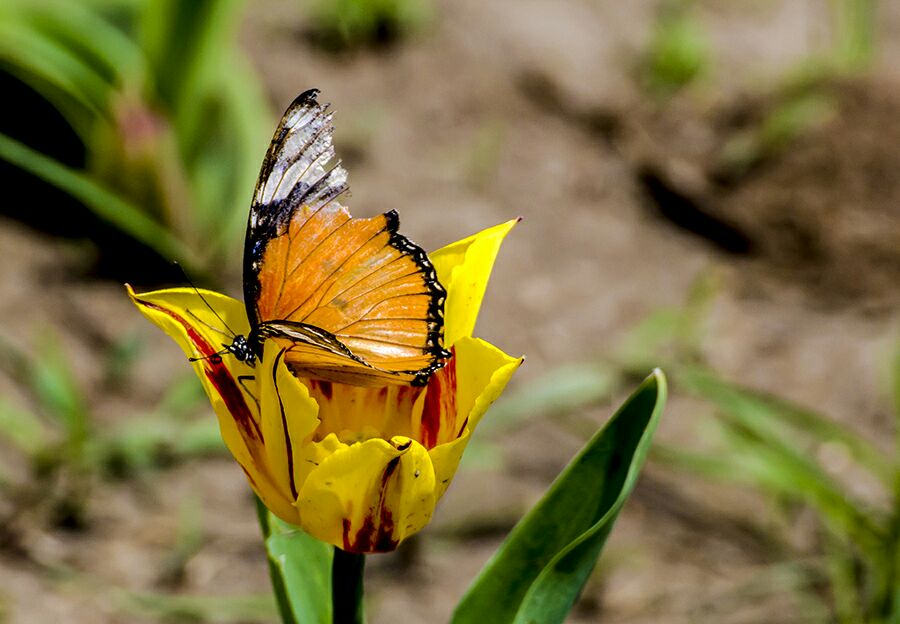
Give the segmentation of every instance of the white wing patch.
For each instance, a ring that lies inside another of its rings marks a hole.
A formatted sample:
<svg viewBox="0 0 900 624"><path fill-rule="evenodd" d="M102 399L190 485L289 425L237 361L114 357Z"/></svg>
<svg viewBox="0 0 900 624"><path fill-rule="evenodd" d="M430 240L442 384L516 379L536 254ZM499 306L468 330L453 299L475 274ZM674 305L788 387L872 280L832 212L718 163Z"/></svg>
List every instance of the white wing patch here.
<svg viewBox="0 0 900 624"><path fill-rule="evenodd" d="M334 112L328 112L328 104L322 105L316 101L317 90L310 90L298 96L288 109L276 131L264 161L255 192L250 218L250 227L257 227L259 207L285 202L290 198L290 204L295 205L302 203L312 204L318 200L334 198L347 189L347 171L338 163L330 167L335 152L332 140L333 130L332 120Z"/></svg>

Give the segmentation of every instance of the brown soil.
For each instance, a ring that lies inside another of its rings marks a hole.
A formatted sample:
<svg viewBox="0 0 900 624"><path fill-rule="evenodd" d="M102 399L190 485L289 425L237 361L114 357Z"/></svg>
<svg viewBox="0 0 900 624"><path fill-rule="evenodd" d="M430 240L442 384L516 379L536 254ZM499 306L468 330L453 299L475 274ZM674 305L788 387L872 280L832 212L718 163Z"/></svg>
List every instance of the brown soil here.
<svg viewBox="0 0 900 624"><path fill-rule="evenodd" d="M722 284L709 320L704 355L726 376L822 410L877 440L887 440L891 419L880 383L886 355L896 336L897 279L900 274L900 129L900 91L889 60L900 44L900 10L884 9L882 55L871 78L834 87L840 113L727 186L716 179L715 152L735 126L733 116L762 77L777 75L822 46L823 18L817 2L769 2L752 11L737 3L699 3L717 54L718 69L698 95L679 96L663 108L650 104L633 84L634 58L648 34L655 2L442 1L434 27L398 47L338 56L314 50L305 39L301 3L285 0L251 2L242 40L279 110L300 91L316 85L337 111L337 140L351 174L351 208L360 216L397 208L409 236L429 250L520 214L524 219L501 252L476 333L528 361L514 382L521 389L560 365L607 356L624 333L651 310L681 303L696 277L715 272ZM199 459L126 480L93 479L82 529L54 528L38 492L18 514L15 501L1 500L0 579L0 620L11 624L155 622L159 617L139 613L124 591L229 597L268 591L268 581L250 497L239 468L224 458ZM651 464L616 526L600 567L570 621L619 623L807 621L805 609L770 571L780 556L767 530L773 523L767 503L747 492L702 483ZM0 315L3 338L28 351L52 328L72 362L98 428L117 427L152 409L167 386L189 373L178 350L135 312L119 285L78 278L85 251L7 222L0 225ZM487 469L473 461L463 467L430 528L395 555L372 557L368 568L371 622L445 622L466 585L511 527L584 440L553 420L537 418L496 440L506 459ZM658 434L661 442L690 444L708 411L675 393ZM103 384L104 348L131 331L146 343L124 386ZM200 544L176 576L166 574L184 509L201 510ZM29 404L14 375L0 375L0 388L10 403ZM4 449L0 458L17 481L27 482L29 469ZM791 541L814 547L810 525L799 524ZM599 425L613 404L584 414ZM660 182L666 204L654 198L653 180ZM274 622L272 612L245 621ZM764 98L749 105L752 113L768 105ZM212 418L202 407L195 418Z"/></svg>

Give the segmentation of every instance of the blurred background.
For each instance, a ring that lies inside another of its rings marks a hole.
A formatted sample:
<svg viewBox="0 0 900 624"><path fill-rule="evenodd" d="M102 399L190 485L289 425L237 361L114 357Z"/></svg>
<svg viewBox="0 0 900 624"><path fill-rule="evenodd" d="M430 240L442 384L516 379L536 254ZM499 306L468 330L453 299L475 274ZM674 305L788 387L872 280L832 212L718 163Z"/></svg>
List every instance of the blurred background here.
<svg viewBox="0 0 900 624"><path fill-rule="evenodd" d="M358 217L398 209L403 232L429 250L521 214L498 260L476 333L528 361L481 427L432 525L394 554L370 558L368 575L371 622L444 622L473 576L516 521L634 384L655 365L669 372L673 393L650 460L574 613L572 622L900 622L900 361L897 335L900 259L900 3L874 0L197 0L5 0L0 7L0 178L4 187L0 236L0 623L275 622L276 616L250 491L222 445L208 402L176 346L142 318L125 297L125 280L142 289L185 283L176 258L197 284L239 296L243 230L255 176L280 112L300 91L317 86L336 111L336 149L350 173L350 207Z"/></svg>

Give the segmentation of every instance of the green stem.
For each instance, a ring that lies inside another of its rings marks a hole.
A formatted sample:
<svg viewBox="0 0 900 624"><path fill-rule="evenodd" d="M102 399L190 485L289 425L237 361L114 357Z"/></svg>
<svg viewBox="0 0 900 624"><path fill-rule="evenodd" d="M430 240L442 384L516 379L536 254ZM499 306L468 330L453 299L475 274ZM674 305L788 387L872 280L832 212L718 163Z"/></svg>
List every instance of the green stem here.
<svg viewBox="0 0 900 624"><path fill-rule="evenodd" d="M267 557L269 570L277 605L283 624L297 624L297 621L292 610L282 574L269 554L267 548ZM264 542L265 543L271 534L271 528L268 510L259 498L255 497L257 508L257 514Z"/></svg>
<svg viewBox="0 0 900 624"><path fill-rule="evenodd" d="M332 590L333 624L365 624L364 593L364 576L365 556L361 554L352 554L335 547L332 571Z"/></svg>

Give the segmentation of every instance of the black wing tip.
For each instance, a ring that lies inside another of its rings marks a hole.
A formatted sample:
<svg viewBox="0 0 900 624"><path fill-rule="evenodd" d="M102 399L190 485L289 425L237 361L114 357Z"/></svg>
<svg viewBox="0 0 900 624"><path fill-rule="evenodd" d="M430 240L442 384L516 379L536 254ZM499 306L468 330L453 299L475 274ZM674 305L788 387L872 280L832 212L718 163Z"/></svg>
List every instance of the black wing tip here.
<svg viewBox="0 0 900 624"><path fill-rule="evenodd" d="M294 100L289 108L292 108L296 106L313 106L318 105L317 97L320 93L319 88L311 88L299 94Z"/></svg>
<svg viewBox="0 0 900 624"><path fill-rule="evenodd" d="M386 220L386 230L392 234L394 234L398 231L399 227L399 214L396 209L392 209L382 214Z"/></svg>

